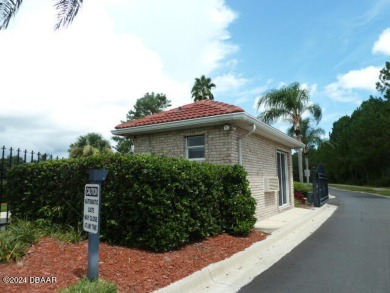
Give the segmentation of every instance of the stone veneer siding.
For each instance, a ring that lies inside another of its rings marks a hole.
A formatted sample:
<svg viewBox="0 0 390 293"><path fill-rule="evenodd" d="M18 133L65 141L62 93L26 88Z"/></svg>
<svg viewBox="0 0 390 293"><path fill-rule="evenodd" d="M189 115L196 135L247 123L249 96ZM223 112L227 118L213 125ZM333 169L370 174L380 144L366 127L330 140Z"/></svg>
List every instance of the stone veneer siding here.
<svg viewBox="0 0 390 293"><path fill-rule="evenodd" d="M293 206L293 190L292 163L291 152L289 148L256 134L252 134L242 140L242 161L243 165L247 171L252 195L257 200L256 215L256 219L263 219L269 217ZM217 126L149 134L145 135L140 135L133 137L135 153L150 153L163 154L172 157L186 158L186 137L196 135L205 135L205 153L206 161L215 164L226 164L230 165L239 163L238 148L238 138L249 132L235 126L229 131L223 131L223 125ZM277 176L277 151L281 151L287 153L290 183L290 206L280 209L278 202L278 192L264 192L264 176L274 177Z"/></svg>

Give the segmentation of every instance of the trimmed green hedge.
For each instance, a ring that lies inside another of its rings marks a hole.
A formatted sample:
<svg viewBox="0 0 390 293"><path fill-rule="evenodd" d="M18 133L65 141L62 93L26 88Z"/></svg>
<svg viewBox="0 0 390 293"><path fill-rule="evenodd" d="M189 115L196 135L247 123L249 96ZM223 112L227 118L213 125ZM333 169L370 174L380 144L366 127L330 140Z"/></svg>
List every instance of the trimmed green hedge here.
<svg viewBox="0 0 390 293"><path fill-rule="evenodd" d="M109 171L108 177L103 184L101 214L101 236L103 240L113 244L150 249L156 251L167 251L197 240L225 232L236 235L247 235L252 229L255 222L255 201L251 196L245 170L240 166L215 165L159 156L139 155L126 155L114 154L75 159L19 165L9 171L6 191L10 199L12 216L26 218L32 220L43 219L81 229L82 224L84 185L88 183L89 169L105 169Z"/></svg>
<svg viewBox="0 0 390 293"><path fill-rule="evenodd" d="M298 192L303 193L306 198L309 191L310 193L312 190L312 184L310 184L294 181L294 192Z"/></svg>

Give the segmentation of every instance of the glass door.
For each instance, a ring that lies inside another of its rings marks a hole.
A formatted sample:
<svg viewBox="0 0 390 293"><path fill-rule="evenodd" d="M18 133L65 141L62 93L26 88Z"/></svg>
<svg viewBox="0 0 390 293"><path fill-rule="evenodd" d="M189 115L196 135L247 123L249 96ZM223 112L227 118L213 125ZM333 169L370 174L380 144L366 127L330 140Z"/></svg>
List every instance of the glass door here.
<svg viewBox="0 0 390 293"><path fill-rule="evenodd" d="M287 158L287 154L282 152L277 152L278 178L279 176L279 206L284 206L289 204L289 188L288 169Z"/></svg>

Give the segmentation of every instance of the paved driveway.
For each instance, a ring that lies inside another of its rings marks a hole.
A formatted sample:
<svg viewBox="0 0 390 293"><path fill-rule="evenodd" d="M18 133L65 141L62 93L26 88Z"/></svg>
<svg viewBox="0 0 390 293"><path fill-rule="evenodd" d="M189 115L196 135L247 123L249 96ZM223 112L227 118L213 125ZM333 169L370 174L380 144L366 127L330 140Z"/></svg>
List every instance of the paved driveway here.
<svg viewBox="0 0 390 293"><path fill-rule="evenodd" d="M333 216L314 233L297 247L269 269L257 277L249 284L241 289L240 292L300 293L309 292L357 292L390 293L390 198L330 189L330 193L338 198L329 202L340 206L333 215Z"/></svg>

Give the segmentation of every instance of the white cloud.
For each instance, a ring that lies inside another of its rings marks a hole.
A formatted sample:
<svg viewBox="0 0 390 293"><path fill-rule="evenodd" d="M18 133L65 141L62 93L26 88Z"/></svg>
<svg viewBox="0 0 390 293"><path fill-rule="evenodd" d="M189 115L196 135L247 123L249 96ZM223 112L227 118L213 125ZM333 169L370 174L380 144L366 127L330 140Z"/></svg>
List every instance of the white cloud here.
<svg viewBox="0 0 390 293"><path fill-rule="evenodd" d="M350 89L347 89L342 87L336 82L331 84L330 84L325 87L325 94L331 98L332 99L339 102L352 102L358 105L362 102L361 101L360 97L357 93Z"/></svg>
<svg viewBox="0 0 390 293"><path fill-rule="evenodd" d="M227 73L227 74L220 75L216 77L213 81L216 85L215 93L216 92L227 92L236 90L240 89L243 85L247 84L249 80L245 78L238 76L235 75L231 73Z"/></svg>
<svg viewBox="0 0 390 293"><path fill-rule="evenodd" d="M219 66L226 56L238 50L237 46L229 42L230 36L227 28L237 17L236 13L226 6L225 1L221 0L169 0L163 1L157 0L127 1L113 10L117 23L123 23L127 32L139 36L145 45L158 53L164 61L164 70L169 74L184 80L192 80L202 74L208 74Z"/></svg>
<svg viewBox="0 0 390 293"><path fill-rule="evenodd" d="M185 1L177 0L159 1L155 0L141 1L103 0L87 1L75 21L68 29L53 33L55 13L52 3L42 0L26 1L8 31L0 31L0 54L7 57L2 59L0 75L2 93L0 112L1 127L0 140L2 144L24 147L35 147L63 151L80 135L94 131L102 133L106 138L110 138L110 130L123 119L138 98L151 91L165 93L175 106L191 102L190 91L193 79L201 74L208 74L223 64L227 56L237 48L229 42L228 26L237 16L220 0ZM39 124L30 123L27 117L40 120Z"/></svg>
<svg viewBox="0 0 390 293"><path fill-rule="evenodd" d="M377 80L379 75L380 67L369 66L365 68L357 70L352 70L344 74L338 75L337 82L332 83L326 86L325 92L328 96L334 100L342 102L353 102L356 104L361 104L361 99L358 94L356 90L363 90L371 92L375 92L375 84Z"/></svg>
<svg viewBox="0 0 390 293"><path fill-rule="evenodd" d="M321 121L324 122L333 122L337 120L339 118L343 116L343 115L337 112L331 113L327 113L326 109L322 109L323 111L323 115Z"/></svg>
<svg viewBox="0 0 390 293"><path fill-rule="evenodd" d="M348 89L362 89L371 91L375 90L375 84L377 80L379 75L380 67L371 66L358 70L352 70L345 74L338 76L338 82L341 87Z"/></svg>
<svg viewBox="0 0 390 293"><path fill-rule="evenodd" d="M300 83L300 88L303 89L308 90L309 92L310 97L314 97L317 93L318 86L319 85L315 84L310 85L306 83L302 83L301 85Z"/></svg>
<svg viewBox="0 0 390 293"><path fill-rule="evenodd" d="M380 54L390 55L390 28L388 28L382 32L378 39L374 44L372 51L373 53Z"/></svg>

